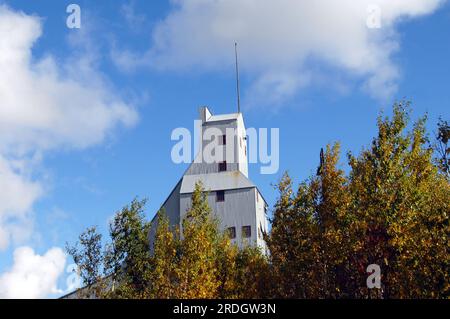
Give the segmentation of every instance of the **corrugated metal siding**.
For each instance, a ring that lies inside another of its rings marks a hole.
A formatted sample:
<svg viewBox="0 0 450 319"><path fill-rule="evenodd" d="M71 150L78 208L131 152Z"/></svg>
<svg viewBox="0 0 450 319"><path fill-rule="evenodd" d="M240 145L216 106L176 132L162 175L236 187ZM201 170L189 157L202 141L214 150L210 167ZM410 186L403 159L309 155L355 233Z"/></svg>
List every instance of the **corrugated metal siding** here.
<svg viewBox="0 0 450 319"><path fill-rule="evenodd" d="M181 180L176 186L161 208L164 209L165 213L169 220L170 225L174 226L179 225L180 221L180 198ZM156 231L158 225L157 218L154 218L149 232L149 238L151 250L153 251L153 247Z"/></svg>
<svg viewBox="0 0 450 319"><path fill-rule="evenodd" d="M233 241L240 247L248 243L256 244L257 236L257 231L256 214L254 213L256 209L255 204L255 188L246 188L248 189L229 190L225 191L225 202L216 202L216 192L210 192L208 195L208 203L212 210L212 212L219 220L220 224L220 228L222 231L230 227L236 227L236 239ZM180 198L180 206L182 218L185 216L186 212L191 206L191 194L182 194ZM251 226L251 238L247 239L242 239L242 226Z"/></svg>
<svg viewBox="0 0 450 319"><path fill-rule="evenodd" d="M204 161L194 162L189 168L184 175L187 175L217 173L219 172L219 167L218 163L207 163ZM203 130L212 127L221 131L221 134L226 135L226 128L230 128L237 129L237 120L232 121L227 121L210 123L206 122L202 128L202 137L203 135ZM239 158L236 151L234 153L232 162L228 161L227 166L227 171L235 171L239 170ZM206 145L212 143L216 143L219 141L204 141L202 144L202 155ZM239 141L235 135L234 142L235 148L239 146ZM222 160L226 159L225 147L218 147L217 149L223 148L223 156ZM198 154L196 160L198 161L199 157ZM230 143L228 139L226 143Z"/></svg>
<svg viewBox="0 0 450 319"><path fill-rule="evenodd" d="M219 173L219 164L217 163L192 163L185 175L207 174L214 173ZM238 163L227 163L227 171L238 171L239 167Z"/></svg>
<svg viewBox="0 0 450 319"><path fill-rule="evenodd" d="M231 172L226 172L206 174L192 175L188 175L183 177L180 193L192 193L194 190L197 182L202 182L204 189L207 191L235 189L255 187L255 185L239 171L235 171Z"/></svg>
<svg viewBox="0 0 450 319"><path fill-rule="evenodd" d="M267 205L264 199L261 194L260 194L258 189L254 188L256 200L255 204L256 206L256 222L258 230L257 239L257 245L263 249L263 251L266 251L266 244L263 238L262 237L262 231L267 232L268 230L268 220L266 214L266 205ZM259 200L258 197L258 193L259 195ZM261 230L259 229L262 228Z"/></svg>

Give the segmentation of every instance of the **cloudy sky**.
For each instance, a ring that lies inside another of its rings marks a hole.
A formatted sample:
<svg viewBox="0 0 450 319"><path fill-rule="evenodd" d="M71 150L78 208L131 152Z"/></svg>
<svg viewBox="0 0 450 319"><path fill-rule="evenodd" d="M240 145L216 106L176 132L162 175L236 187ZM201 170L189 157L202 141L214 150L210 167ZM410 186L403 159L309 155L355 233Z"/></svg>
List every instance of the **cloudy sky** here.
<svg viewBox="0 0 450 319"><path fill-rule="evenodd" d="M444 0L205 0L73 2L81 7L81 29L71 29L66 26L68 1L0 0L0 298L17 297L35 298L56 297L70 290L70 259L64 252L65 241L74 242L81 231L91 225L97 225L104 233L111 215L136 196L149 199L147 214L150 219L187 167L171 162L170 152L174 143L170 138L173 128L184 127L192 130L199 106L208 104L214 113L227 113L236 111L234 72L234 42L238 41L242 91L242 106L247 127L264 128L280 128L280 171L272 175L259 175L259 164L250 165L250 176L272 205L275 197L272 185L286 169L298 180L306 178L316 169L320 148L334 141L340 141L344 152L356 152L369 143L376 130L375 119L381 110L388 110L394 101L404 98L413 100L414 118L428 112L430 132L434 129L438 117L450 118L450 4Z"/></svg>

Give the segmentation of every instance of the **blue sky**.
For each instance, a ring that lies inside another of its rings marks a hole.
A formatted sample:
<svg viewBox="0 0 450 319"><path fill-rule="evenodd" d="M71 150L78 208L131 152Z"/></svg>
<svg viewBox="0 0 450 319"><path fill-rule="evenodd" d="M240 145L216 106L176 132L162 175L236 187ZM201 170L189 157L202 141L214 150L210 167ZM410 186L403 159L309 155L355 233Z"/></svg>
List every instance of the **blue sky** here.
<svg viewBox="0 0 450 319"><path fill-rule="evenodd" d="M316 17L317 12L304 1L267 2L255 9L250 2L241 6L239 1L187 1L183 4L172 1L76 1L81 8L81 29L69 29L66 25L68 1L0 0L0 5L6 5L0 13L0 35L8 23L23 23L23 34L32 33L37 27L27 27L24 20L5 20L17 15L31 19L42 28L42 33L23 41L31 50L30 63L24 66L31 69L50 56L54 66L44 66L44 73L37 73L43 83L49 70L57 69L64 87L54 84L41 87L40 93L55 96L59 91L65 98L54 98L60 119L69 126L54 129L54 125L26 127L30 121L9 123L0 119L0 134L12 128L12 136L0 141L0 165L3 156L5 163L21 162L25 168L10 170L26 185L37 184L40 190L21 211L21 228L29 229L21 238L8 240L0 252L0 296L9 296L1 289L7 286L4 274L14 274L14 253L18 247L30 247L36 256L43 256L53 247L63 248L66 241L74 242L80 232L90 225L97 225L105 233L109 217L135 197L148 198L147 215L150 219L186 169L186 164L176 165L171 161L170 152L174 142L170 140L171 131L179 126L193 130L193 120L197 118L199 105L208 105L214 113L230 113L236 110L234 62L234 40L238 41L241 58L241 85L244 117L247 127L280 128L280 166L278 174L264 175L259 173L260 164L250 164L250 177L259 187L271 206L274 202L276 194L272 186L286 169L297 182L310 176L317 167L320 148L335 141L342 143L344 169L346 151L358 152L369 143L376 132L376 118L381 110L389 111L394 101L404 98L413 101L413 119L428 112L428 130L434 131L438 117L449 118L450 96L450 6L448 1L430 0L401 1L394 7L387 1L368 1L379 4L382 24L380 30L358 26L366 20L366 7L354 8L351 1L343 1L341 6L329 5ZM67 274L64 267L46 287L35 287L36 296L57 296L54 285L65 291ZM77 104L92 101L71 94L77 92L92 94L100 112L91 113L88 108L77 114ZM1 95L10 83L2 84L2 73L9 66L5 63L0 71L0 115L5 116L1 108L9 102ZM0 49L6 52L13 41L0 41ZM19 139L14 132L31 133ZM283 13L307 12L287 17ZM39 100L30 94L30 105ZM25 89L18 87L17 92L26 95ZM35 138L35 132L42 132L42 138ZM14 208L7 215L14 218ZM75 83L77 89L66 89ZM25 151L17 150L22 143Z"/></svg>

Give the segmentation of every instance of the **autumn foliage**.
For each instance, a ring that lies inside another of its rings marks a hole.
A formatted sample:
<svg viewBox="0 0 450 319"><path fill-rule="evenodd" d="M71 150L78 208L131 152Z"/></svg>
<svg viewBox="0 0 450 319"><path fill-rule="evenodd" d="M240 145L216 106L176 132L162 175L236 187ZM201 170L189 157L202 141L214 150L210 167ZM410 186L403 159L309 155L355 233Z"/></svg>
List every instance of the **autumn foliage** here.
<svg viewBox="0 0 450 319"><path fill-rule="evenodd" d="M428 142L425 127L425 117L416 122L410 131L406 131L409 121L409 103L399 103L394 106L392 119L380 116L378 120L378 134L368 149L364 149L358 157L348 153L349 174L339 168L339 144L327 147L317 175L300 184L295 193L290 178L286 173L278 185L279 197L274 209L271 232L267 237L270 253L270 264L279 280L274 296L293 298L446 298L449 294L449 242L450 185L445 172L433 164L433 150ZM368 289L366 284L367 274L366 269L369 264L378 264L381 269L381 289Z"/></svg>
<svg viewBox="0 0 450 319"><path fill-rule="evenodd" d="M117 214L110 228L111 241L101 253L101 238L92 227L80 236L80 246L67 247L79 267L84 281L90 287L96 287L96 297L105 298L449 298L449 235L450 190L447 153L448 130L440 135L438 152L431 146L425 127L426 118L421 118L410 127L408 102L394 104L392 117L380 116L377 121L378 133L368 148L363 149L359 155L347 154L347 172L341 167L340 144L328 145L322 155L318 173L296 187L286 172L277 185L278 198L272 212L270 232L264 235L270 254L264 255L258 248L248 247L239 250L218 227L218 222L211 213L202 186L198 184L192 196L192 204L178 228L171 227L163 210L157 214L158 227L152 255L147 238L150 223L145 220L143 212L144 202L134 201ZM367 267L370 263L381 267L381 289L368 289L366 282L368 276Z"/></svg>

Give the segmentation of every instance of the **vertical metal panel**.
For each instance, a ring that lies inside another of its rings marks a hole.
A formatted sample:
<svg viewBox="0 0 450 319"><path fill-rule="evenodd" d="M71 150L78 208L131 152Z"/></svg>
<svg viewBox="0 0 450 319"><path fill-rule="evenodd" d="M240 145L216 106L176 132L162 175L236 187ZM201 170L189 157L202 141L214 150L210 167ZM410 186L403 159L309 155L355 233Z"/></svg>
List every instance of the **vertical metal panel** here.
<svg viewBox="0 0 450 319"><path fill-rule="evenodd" d="M229 227L236 227L236 238L232 241L240 247L242 247L247 244L253 244L257 243L257 222L255 188L245 188L247 189L227 190L225 192L225 202L216 202L216 192L210 192L208 195L208 203L212 211L212 215L219 219L219 226L222 231L226 230ZM183 219L187 211L191 206L191 194L182 194L180 198L181 220ZM246 239L242 237L242 226L251 226L251 238Z"/></svg>

